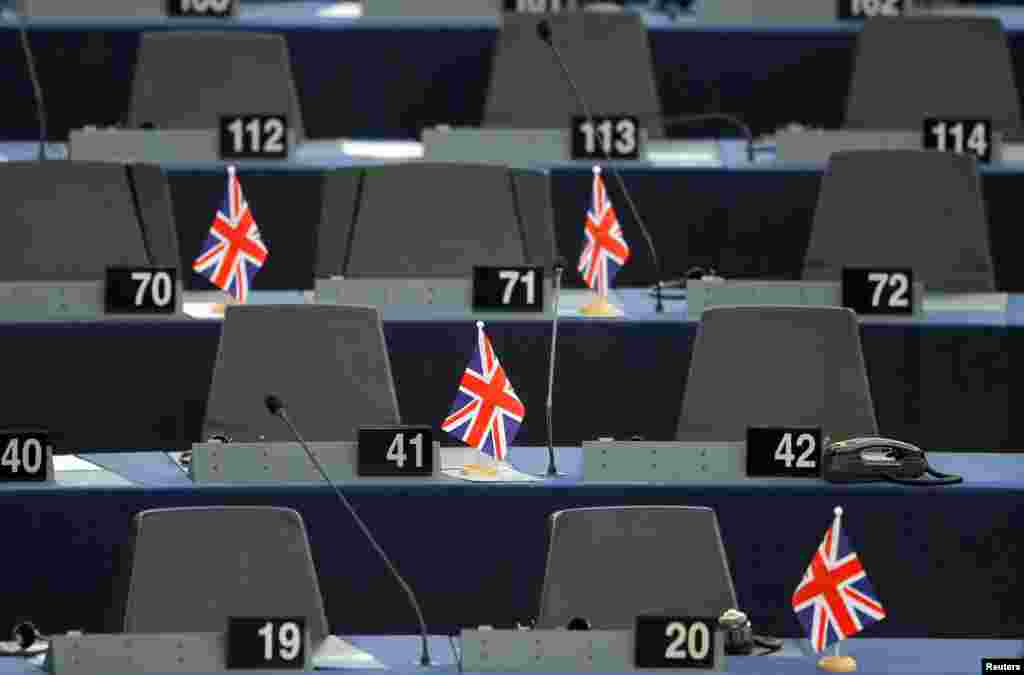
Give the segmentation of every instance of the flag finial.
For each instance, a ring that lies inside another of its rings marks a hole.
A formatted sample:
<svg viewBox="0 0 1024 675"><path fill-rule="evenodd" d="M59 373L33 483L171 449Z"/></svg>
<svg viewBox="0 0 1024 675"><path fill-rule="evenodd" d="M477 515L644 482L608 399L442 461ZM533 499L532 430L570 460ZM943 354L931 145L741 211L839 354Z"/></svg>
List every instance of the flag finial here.
<svg viewBox="0 0 1024 675"><path fill-rule="evenodd" d="M592 170L595 175L600 175L601 171L601 170L600 166L595 165Z"/></svg>
<svg viewBox="0 0 1024 675"><path fill-rule="evenodd" d="M484 327L484 322L482 321L477 321L476 324L479 329L483 329Z"/></svg>
<svg viewBox="0 0 1024 675"><path fill-rule="evenodd" d="M834 509L834 514L838 517L842 515L843 511L842 507L837 505Z"/></svg>

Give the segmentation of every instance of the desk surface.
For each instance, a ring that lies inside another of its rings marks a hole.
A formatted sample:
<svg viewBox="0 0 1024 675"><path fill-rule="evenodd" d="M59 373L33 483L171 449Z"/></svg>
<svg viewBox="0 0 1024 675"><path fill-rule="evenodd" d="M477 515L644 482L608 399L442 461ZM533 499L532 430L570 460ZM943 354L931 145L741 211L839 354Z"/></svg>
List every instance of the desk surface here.
<svg viewBox="0 0 1024 675"><path fill-rule="evenodd" d="M971 295L927 295L924 300L924 312L921 316L909 317L862 316L858 320L864 325L874 325L981 326L1024 326L1024 294L1009 294L994 293ZM562 318L582 322L696 322L688 317L686 300L675 298L679 290L665 290L665 312L656 313L654 297L646 288L623 288L612 290L612 302L625 311L621 318L598 318L582 315L579 310L593 299L591 292L572 289L563 290L558 312ZM391 321L476 321L469 312L448 311L434 306L393 306L381 308L382 318ZM255 291L250 295L249 304L293 304L307 302L308 294L301 291ZM195 312L196 317L221 319L205 313L204 308L189 298L206 299L220 294L199 293L186 295L186 310ZM504 320L517 321L551 321L545 316L508 313Z"/></svg>
<svg viewBox="0 0 1024 675"><path fill-rule="evenodd" d="M582 478L582 449L573 447L556 448L558 467L564 476L527 483L477 483L452 479L433 481L391 481L367 479L347 484L346 489L368 494L494 493L506 496L513 494L537 496L570 490L574 494L591 496L636 491L648 493L707 492L740 492L753 495L782 491L800 493L868 494L875 493L916 495L924 488L880 483L857 485L828 484L816 479L744 479L733 481L678 483L585 483ZM73 471L59 472L57 485L32 484L28 487L0 483L0 492L25 489L29 491L75 489L133 489L174 488L207 492L260 487L252 485L210 484L194 485L181 467L166 454L161 452L113 453L81 453L81 458L104 468L106 472ZM929 488L944 491L1008 491L1024 496L1024 455L931 452L928 459L938 471L964 476L964 484ZM525 473L541 475L547 467L547 449L542 447L513 447L509 453L510 463ZM314 488L326 487L318 484L294 484L267 482L263 487L284 489L305 487Z"/></svg>
<svg viewBox="0 0 1024 675"><path fill-rule="evenodd" d="M977 675L980 671L981 658L1021 657L1022 643L1016 640L948 640L855 638L842 643L842 652L858 659L859 673L869 675L886 673L944 675ZM399 675L414 675L425 672L458 673L448 639L433 636L430 641L431 656L436 665L428 671L415 666L419 651L419 638L404 636L389 637L377 636L357 636L344 639L371 654L384 669ZM739 675L798 675L820 673L816 668L816 657L809 649L804 640L787 640L783 650L771 656L727 657L727 672ZM0 675L34 675L43 672L35 663L16 658L0 659ZM378 674L382 668L371 669L345 668L350 673ZM267 675L278 675L273 671L262 671ZM297 671L281 671L282 675Z"/></svg>

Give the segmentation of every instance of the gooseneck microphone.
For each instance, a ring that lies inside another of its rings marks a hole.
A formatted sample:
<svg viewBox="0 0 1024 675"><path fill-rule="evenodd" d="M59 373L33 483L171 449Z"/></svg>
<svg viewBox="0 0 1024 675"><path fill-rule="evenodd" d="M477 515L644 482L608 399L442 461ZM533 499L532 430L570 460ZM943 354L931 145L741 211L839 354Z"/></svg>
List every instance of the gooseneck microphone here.
<svg viewBox="0 0 1024 675"><path fill-rule="evenodd" d="M364 535L386 566L406 595L410 604L414 610L420 626L421 640L420 666L427 667L432 665L429 652L427 628L421 608L412 589L402 577L385 552L339 488L334 484L289 417L282 399L272 394L265 397L265 405L270 414L281 419L302 447L324 480L333 490Z"/></svg>
<svg viewBox="0 0 1024 675"><path fill-rule="evenodd" d="M20 44L24 54L29 78L31 82L39 129L39 137L38 160L46 160L45 146L47 137L47 117L40 80L37 73L36 62L30 43L24 17L19 12L14 12L16 20Z"/></svg>
<svg viewBox="0 0 1024 675"><path fill-rule="evenodd" d="M723 121L728 123L742 134L746 142L746 155L749 163L755 163L755 145L754 136L749 126L738 117L723 113L704 113L706 114L680 115L659 118L665 126L677 126L687 124L695 124L707 121Z"/></svg>
<svg viewBox="0 0 1024 675"><path fill-rule="evenodd" d="M566 264L564 258L559 257L553 265L554 279L554 296L553 300L554 314L552 321L552 333L549 366L549 377L546 404L548 452L549 462L546 475L552 477L559 475L556 464L553 440L553 391L556 357L557 332L559 319L559 305L562 275Z"/></svg>
<svg viewBox="0 0 1024 675"><path fill-rule="evenodd" d="M648 246L657 273L656 294L656 312L660 313L664 311L661 291L664 275L652 238L619 172L613 163L607 150L602 144L598 144L611 171L622 191L634 220L640 228ZM550 23L546 20L542 20L538 23L537 30L538 37L549 46L558 64L563 75L590 124L594 125L594 118L583 96L571 74L560 50L553 40Z"/></svg>

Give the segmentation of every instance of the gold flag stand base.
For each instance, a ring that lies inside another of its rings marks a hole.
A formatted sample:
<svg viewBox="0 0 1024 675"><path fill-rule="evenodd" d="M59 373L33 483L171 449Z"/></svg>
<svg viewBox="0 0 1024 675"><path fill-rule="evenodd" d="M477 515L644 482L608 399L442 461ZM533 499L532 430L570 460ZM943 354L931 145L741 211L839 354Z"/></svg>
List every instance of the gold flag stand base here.
<svg viewBox="0 0 1024 675"><path fill-rule="evenodd" d="M857 662L852 656L846 656L831 655L822 657L817 664L818 668L822 670L834 673L849 673L857 671Z"/></svg>
<svg viewBox="0 0 1024 675"><path fill-rule="evenodd" d="M211 313L222 318L225 314L227 307L233 306L238 304L236 300L232 296L228 296L224 303L214 303L211 307Z"/></svg>
<svg viewBox="0 0 1024 675"><path fill-rule="evenodd" d="M463 473L467 475L475 475L492 477L497 476L498 470L497 466L488 466L477 464L465 464L462 468Z"/></svg>
<svg viewBox="0 0 1024 675"><path fill-rule="evenodd" d="M580 314L587 316L606 317L622 317L624 313L621 309L611 304L605 296L595 295L595 299L590 303L580 308Z"/></svg>

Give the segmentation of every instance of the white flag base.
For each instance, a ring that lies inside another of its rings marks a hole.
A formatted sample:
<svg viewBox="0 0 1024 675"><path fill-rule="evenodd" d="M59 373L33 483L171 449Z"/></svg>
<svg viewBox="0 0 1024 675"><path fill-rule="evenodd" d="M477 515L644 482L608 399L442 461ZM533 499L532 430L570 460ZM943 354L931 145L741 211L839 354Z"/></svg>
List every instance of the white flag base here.
<svg viewBox="0 0 1024 675"><path fill-rule="evenodd" d="M857 662L853 657L847 656L829 655L821 658L818 662L818 668L825 671L836 673L848 673L857 671Z"/></svg>
<svg viewBox="0 0 1024 675"><path fill-rule="evenodd" d="M587 316L608 317L622 317L624 314L623 310L610 303L606 296L595 294L595 299L590 303L580 308L579 313Z"/></svg>

